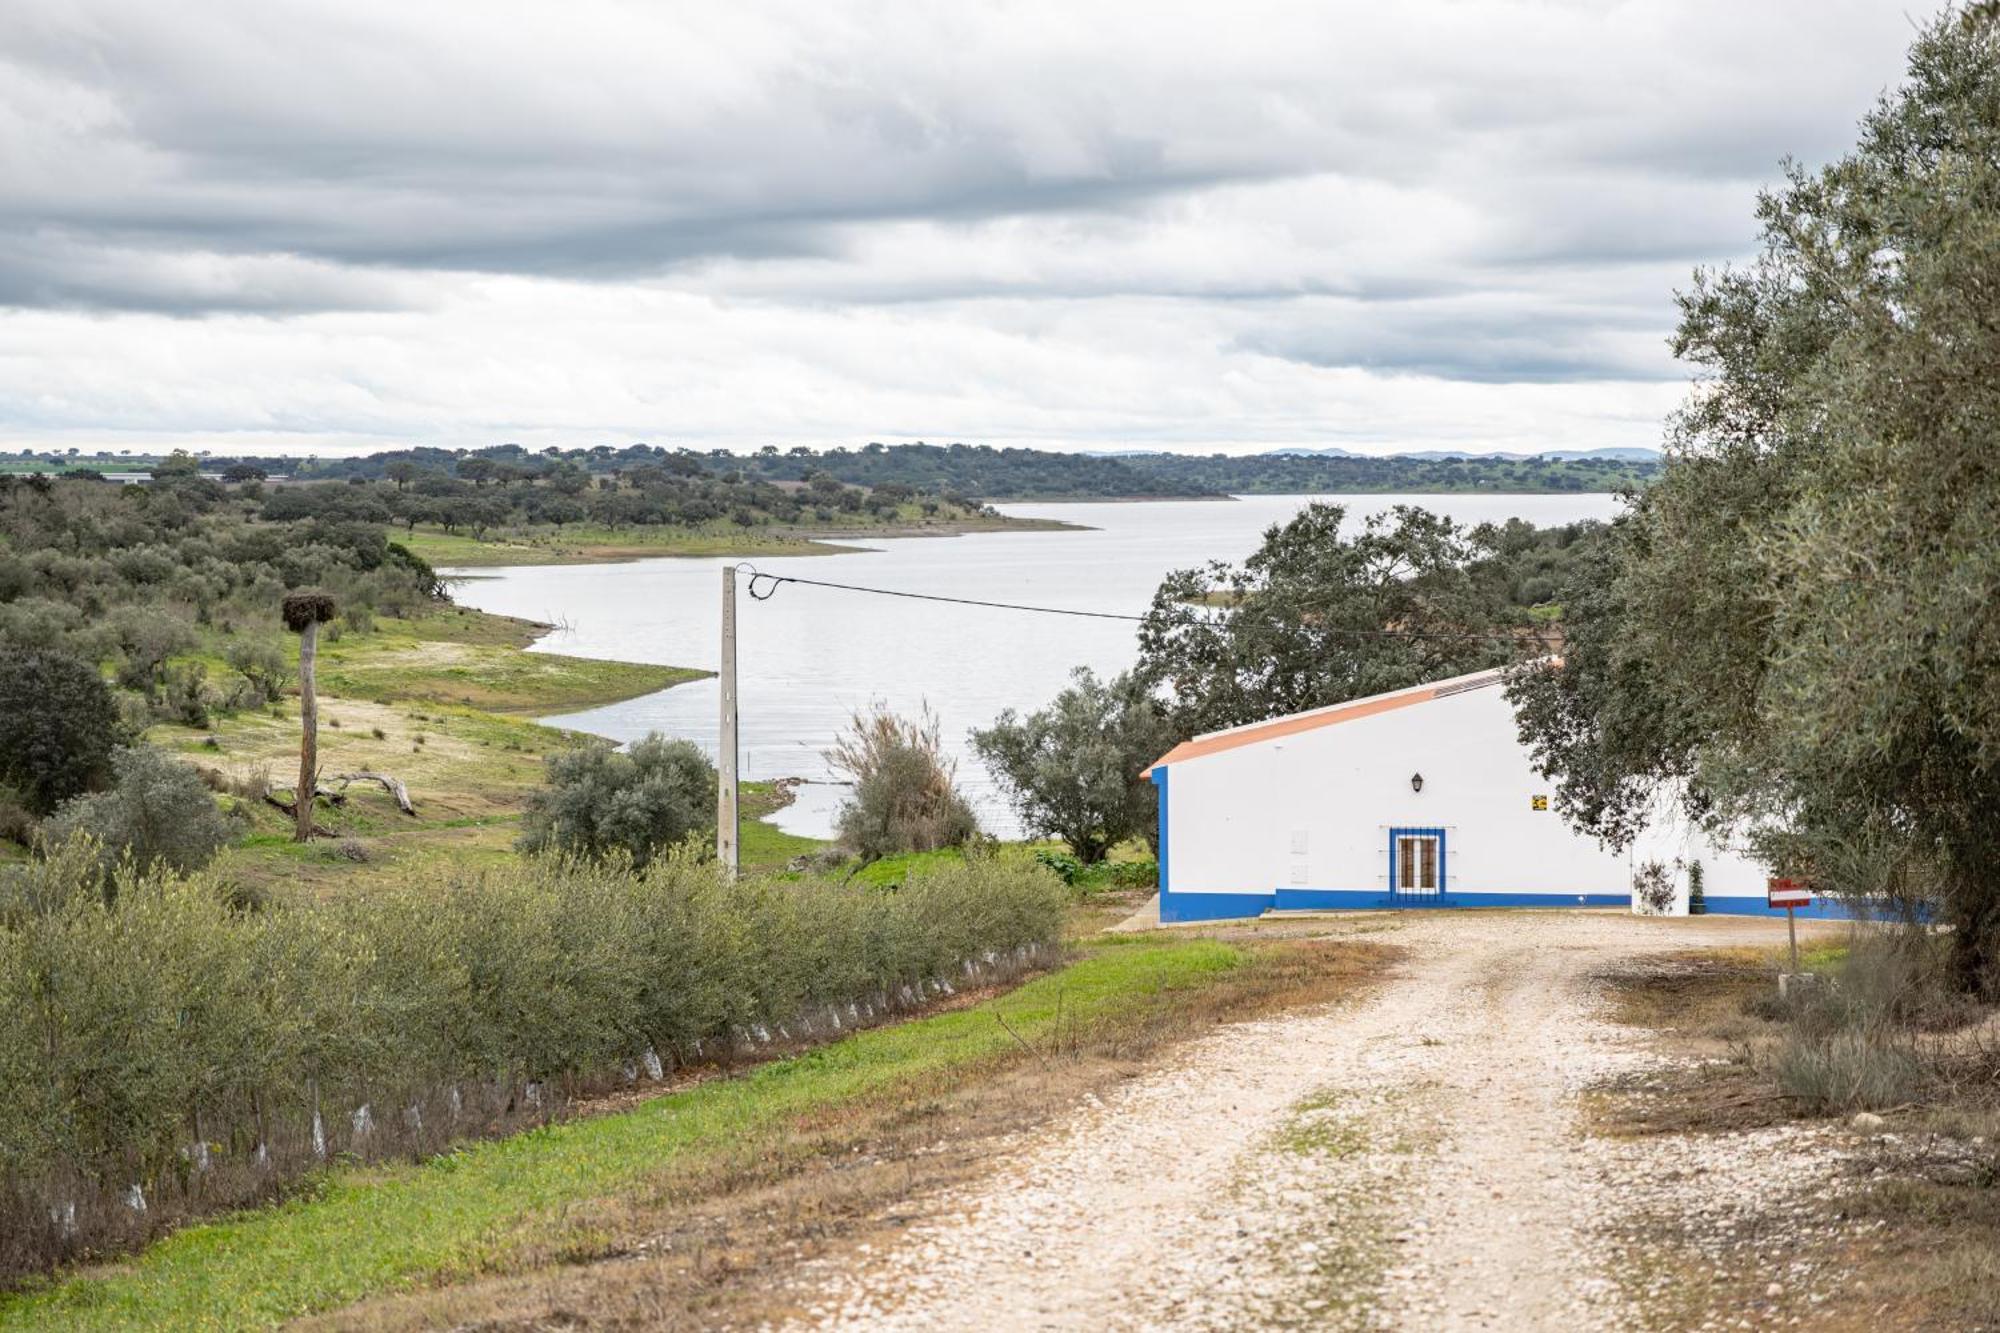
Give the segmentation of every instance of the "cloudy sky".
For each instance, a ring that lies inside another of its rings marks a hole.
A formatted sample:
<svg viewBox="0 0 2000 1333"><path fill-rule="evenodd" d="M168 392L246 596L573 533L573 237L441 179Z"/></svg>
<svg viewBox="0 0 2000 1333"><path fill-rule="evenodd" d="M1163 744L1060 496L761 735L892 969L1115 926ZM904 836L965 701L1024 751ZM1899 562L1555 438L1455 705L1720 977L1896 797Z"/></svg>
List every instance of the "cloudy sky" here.
<svg viewBox="0 0 2000 1333"><path fill-rule="evenodd" d="M1786 154L1817 163L1851 143L1856 119L1897 77L1919 10L1888 0L1403 0L1393 3L727 3L344 0L0 0L0 446L332 451L397 444L827 444L924 438L1087 448L1530 448L1652 444L1686 381L1663 347L1689 270L1749 252L1754 194Z"/></svg>

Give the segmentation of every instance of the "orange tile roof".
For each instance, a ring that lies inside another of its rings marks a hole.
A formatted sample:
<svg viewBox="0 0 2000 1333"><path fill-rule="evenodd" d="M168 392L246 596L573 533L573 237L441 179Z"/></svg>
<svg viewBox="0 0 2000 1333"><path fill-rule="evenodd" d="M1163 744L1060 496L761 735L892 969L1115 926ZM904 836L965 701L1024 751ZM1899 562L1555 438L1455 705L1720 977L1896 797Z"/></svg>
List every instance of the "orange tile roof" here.
<svg viewBox="0 0 2000 1333"><path fill-rule="evenodd" d="M1495 669L1407 690L1392 692L1220 732L1209 733L1181 743L1144 770L1140 776L1150 775L1155 769L1180 762L1391 711L1499 682L1502 673Z"/></svg>

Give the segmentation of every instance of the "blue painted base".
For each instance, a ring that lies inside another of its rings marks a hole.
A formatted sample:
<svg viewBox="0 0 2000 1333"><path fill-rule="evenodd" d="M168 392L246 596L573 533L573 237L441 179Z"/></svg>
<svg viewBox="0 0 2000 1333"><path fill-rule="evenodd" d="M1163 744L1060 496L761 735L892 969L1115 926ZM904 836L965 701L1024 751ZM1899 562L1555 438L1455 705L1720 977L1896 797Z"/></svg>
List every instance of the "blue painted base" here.
<svg viewBox="0 0 2000 1333"><path fill-rule="evenodd" d="M1273 894L1162 892L1160 898L1161 921L1166 924L1252 917L1258 916L1273 906Z"/></svg>
<svg viewBox="0 0 2000 1333"><path fill-rule="evenodd" d="M1165 891L1161 895L1161 921L1166 924L1256 917L1268 910L1398 910L1508 908L1630 907L1629 893L1599 893L1453 892L1434 897L1393 896L1383 890L1329 890L1282 888L1270 893L1190 892ZM1707 914L1783 917L1783 909L1770 909L1762 896L1707 897ZM1815 919L1848 919L1856 915L1846 904L1830 899L1817 899L1810 908L1798 910L1799 917Z"/></svg>
<svg viewBox="0 0 2000 1333"><path fill-rule="evenodd" d="M1783 917L1785 909L1768 907L1767 899L1761 895L1728 897L1710 895L1705 898L1708 914ZM1846 902L1829 898L1816 898L1809 907L1796 909L1796 916L1802 919L1826 919L1845 920L1868 916L1866 912L1857 912Z"/></svg>
<svg viewBox="0 0 2000 1333"><path fill-rule="evenodd" d="M1422 895L1404 896L1393 895L1380 890L1340 890L1280 889L1275 892L1275 908L1284 910L1423 909L1498 907L1630 907L1630 894L1573 894L1510 892L1477 893L1460 891L1431 896Z"/></svg>

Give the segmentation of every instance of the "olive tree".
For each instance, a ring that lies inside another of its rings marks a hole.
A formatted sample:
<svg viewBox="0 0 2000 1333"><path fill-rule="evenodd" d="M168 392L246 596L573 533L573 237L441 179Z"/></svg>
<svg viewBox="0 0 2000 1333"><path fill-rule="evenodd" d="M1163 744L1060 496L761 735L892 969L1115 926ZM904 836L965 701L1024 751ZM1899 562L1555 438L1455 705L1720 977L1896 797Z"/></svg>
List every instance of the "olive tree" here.
<svg viewBox="0 0 2000 1333"><path fill-rule="evenodd" d="M1369 518L1348 535L1343 507L1315 501L1265 533L1262 546L1239 567L1224 562L1173 572L1162 582L1140 627L1138 679L1167 698L1175 730L1182 736L1239 725L1505 663L1534 644L1524 630L1519 647L1508 641L1514 616L1483 569L1493 556L1486 533L1469 532L1445 517L1407 505Z"/></svg>
<svg viewBox="0 0 2000 1333"><path fill-rule="evenodd" d="M642 867L661 851L714 830L717 781L715 768L697 745L685 739L666 739L655 731L621 752L596 743L559 751L546 757L547 786L531 794L523 818L522 849L596 858L620 852Z"/></svg>
<svg viewBox="0 0 2000 1333"><path fill-rule="evenodd" d="M1086 865L1100 861L1113 846L1131 836L1155 837L1156 791L1141 771L1171 745L1171 734L1159 706L1128 673L1105 683L1082 667L1047 707L1022 717L1010 709L1000 714L991 727L971 733L972 745L1008 790L1025 827L1034 833L1061 838Z"/></svg>
<svg viewBox="0 0 2000 1333"><path fill-rule="evenodd" d="M1910 53L1908 79L1865 119L1857 147L1818 172L1791 167L1785 187L1762 198L1763 249L1747 269L1698 274L1682 305L1676 349L1705 379L1671 426L1668 465L1623 526L1608 563L1566 594L1563 669L1521 671L1512 685L1524 738L1561 782L1564 810L1579 826L1619 836L1655 788L1670 783L1697 816L1750 831L1773 864L1859 898L1910 895L1949 924L1960 983L2000 995L2000 581L2000 380L1983 369L2000 363L1993 293L2000 278L2000 17L1984 4L1946 14L1921 33Z"/></svg>
<svg viewBox="0 0 2000 1333"><path fill-rule="evenodd" d="M118 750L110 759L115 778L109 790L71 799L46 823L44 834L47 845L57 846L77 835L88 835L100 845L107 866L128 856L141 872L160 866L185 873L206 865L235 832L233 822L223 814L197 772L152 746L140 745Z"/></svg>

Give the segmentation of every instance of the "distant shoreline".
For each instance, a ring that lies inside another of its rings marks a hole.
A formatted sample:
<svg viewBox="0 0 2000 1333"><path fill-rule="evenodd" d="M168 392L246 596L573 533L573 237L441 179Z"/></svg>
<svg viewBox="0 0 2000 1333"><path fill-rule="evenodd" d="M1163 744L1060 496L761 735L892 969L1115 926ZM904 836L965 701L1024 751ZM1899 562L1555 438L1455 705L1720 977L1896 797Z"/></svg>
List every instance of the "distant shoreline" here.
<svg viewBox="0 0 2000 1333"><path fill-rule="evenodd" d="M868 546L854 544L874 540L954 537L973 533L1087 531L1089 526L1050 519L1001 516L926 523L888 523L880 525L766 528L742 534L653 530L663 539L648 541L639 529L631 541L566 541L560 533L537 534L524 540L455 538L448 542L432 534L420 534L408 545L449 577L473 577L455 571L507 567L606 564L661 558L715 558L766 556L828 556L866 551Z"/></svg>

